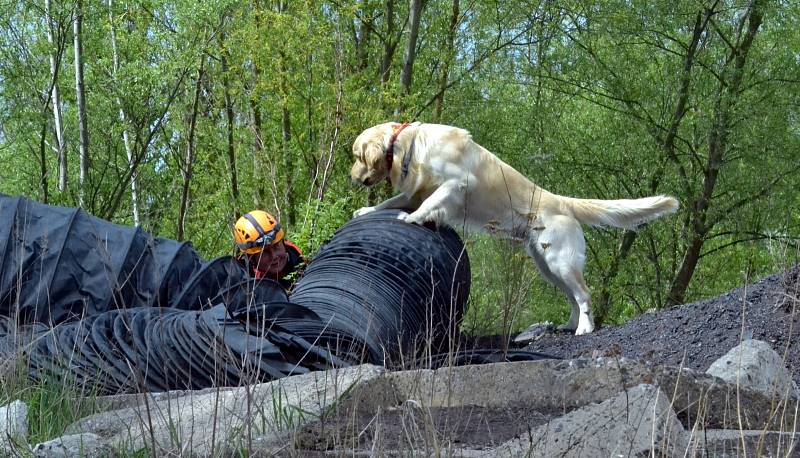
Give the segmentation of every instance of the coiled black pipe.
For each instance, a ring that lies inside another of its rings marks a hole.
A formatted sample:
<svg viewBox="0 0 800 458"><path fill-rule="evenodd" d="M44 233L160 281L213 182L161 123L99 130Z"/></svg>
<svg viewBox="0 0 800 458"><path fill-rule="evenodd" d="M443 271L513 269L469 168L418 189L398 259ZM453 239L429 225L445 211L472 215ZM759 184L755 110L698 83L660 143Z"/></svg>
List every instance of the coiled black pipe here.
<svg viewBox="0 0 800 458"><path fill-rule="evenodd" d="M279 324L297 335L331 349L335 353L349 360L355 359L381 364L413 356L424 347L435 352L444 348L446 340L457 332L457 326L463 317L470 286L469 260L463 245L455 231L446 227L439 228L409 224L399 219L400 210L383 210L355 218L338 230L327 244L322 247L295 286L290 301L305 306L321 318L316 322L299 321Z"/></svg>
<svg viewBox="0 0 800 458"><path fill-rule="evenodd" d="M274 323L274 318L315 320L315 315L304 307L288 303L261 305L261 316L266 318L256 325L249 322L246 316L232 316L223 304L204 311L190 311L151 307L109 311L36 333L25 351L32 379L57 379L98 394L183 389L199 389L214 386L231 386L272 380L286 376L348 365L325 350L297 337Z"/></svg>

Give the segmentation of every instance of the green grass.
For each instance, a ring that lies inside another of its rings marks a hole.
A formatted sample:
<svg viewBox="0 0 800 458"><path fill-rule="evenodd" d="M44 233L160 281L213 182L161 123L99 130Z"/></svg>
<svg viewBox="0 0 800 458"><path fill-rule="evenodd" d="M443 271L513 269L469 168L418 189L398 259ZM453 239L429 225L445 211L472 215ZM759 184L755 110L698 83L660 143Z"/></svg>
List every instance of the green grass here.
<svg viewBox="0 0 800 458"><path fill-rule="evenodd" d="M28 407L28 441L31 445L49 440L64 434L67 426L82 418L97 412L96 393L89 389L82 389L73 382L67 380L45 379L41 381L33 381L24 377L22 370L18 370L13 374L5 374L0 381L0 406L16 400L22 400Z"/></svg>

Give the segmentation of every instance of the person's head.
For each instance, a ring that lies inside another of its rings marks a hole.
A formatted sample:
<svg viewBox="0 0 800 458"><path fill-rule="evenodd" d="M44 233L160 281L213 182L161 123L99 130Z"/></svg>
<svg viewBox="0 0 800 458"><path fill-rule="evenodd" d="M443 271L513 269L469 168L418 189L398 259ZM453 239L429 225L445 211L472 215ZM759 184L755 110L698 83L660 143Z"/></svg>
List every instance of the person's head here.
<svg viewBox="0 0 800 458"><path fill-rule="evenodd" d="M243 254L249 257L250 264L259 270L271 274L278 274L285 268L288 258L284 243L284 231L275 217L265 211L255 210L242 216L236 223L234 233L237 248Z"/></svg>

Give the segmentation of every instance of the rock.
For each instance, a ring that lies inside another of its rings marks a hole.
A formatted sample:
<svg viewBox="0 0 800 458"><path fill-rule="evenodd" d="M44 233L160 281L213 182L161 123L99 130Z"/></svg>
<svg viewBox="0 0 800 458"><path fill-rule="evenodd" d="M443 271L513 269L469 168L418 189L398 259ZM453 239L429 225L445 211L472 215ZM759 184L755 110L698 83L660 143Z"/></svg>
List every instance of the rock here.
<svg viewBox="0 0 800 458"><path fill-rule="evenodd" d="M796 385L784 364L783 359L768 343L758 340L745 340L726 354L711 364L706 373L720 378L731 384L743 386L750 389L758 391L770 397L777 396L782 399L790 398L799 399L800 394Z"/></svg>
<svg viewBox="0 0 800 458"><path fill-rule="evenodd" d="M626 457L650 456L653 450L656 456L673 457L683 457L688 441L686 433L670 405L669 398L654 385L641 384L598 404L588 405L557 418L533 431L529 436L513 440L485 452L482 456L547 456L570 457L602 456Z"/></svg>
<svg viewBox="0 0 800 458"><path fill-rule="evenodd" d="M196 396L209 393L225 392L233 390L236 388L225 387L215 388L212 387L199 390L175 390L164 392L129 394L123 394L102 396L98 396L92 400L93 404L98 411L104 411L117 410L130 407L140 407L145 406L147 402L156 402L169 399L175 399L186 396Z"/></svg>
<svg viewBox="0 0 800 458"><path fill-rule="evenodd" d="M668 394L673 408L686 428L743 429L765 429L791 431L800 427L793 420L794 405L777 405L773 398L754 390L737 388L716 377L688 369L647 365L623 357L567 360L548 360L441 368L437 370L418 370L390 372L359 384L340 408L346 418L348 411L375 412L400 405L410 399L427 408L441 408L448 409L470 406L486 409L528 408L534 411L564 414L593 403L603 402L624 390L642 384L653 384Z"/></svg>
<svg viewBox="0 0 800 458"><path fill-rule="evenodd" d="M546 334L555 331L555 327L552 322L548 321L539 323L535 323L531 325L514 338L514 343L530 343L540 338Z"/></svg>
<svg viewBox="0 0 800 458"><path fill-rule="evenodd" d="M28 422L27 418L28 410L27 406L23 401L16 400L11 403L4 406L0 407L0 450L9 453L15 446L26 443L28 434Z"/></svg>
<svg viewBox="0 0 800 458"><path fill-rule="evenodd" d="M110 444L97 435L90 433L67 435L36 445L33 449L33 456L39 458L71 458L75 457L86 458L104 457L113 456L114 452Z"/></svg>
<svg viewBox="0 0 800 458"><path fill-rule="evenodd" d="M68 433L90 432L107 440L114 449L126 451L146 450L164 457L170 453L205 456L227 450L233 452L247 446L249 441L256 438L267 445L275 438L283 439L286 433L320 417L323 411L339 401L340 396L348 393L358 384L372 379L385 372L381 366L363 365L340 369L316 372L284 378L272 382L245 387L172 397L163 394L159 400L144 398L148 401L139 405L94 415L82 419L66 428Z"/></svg>

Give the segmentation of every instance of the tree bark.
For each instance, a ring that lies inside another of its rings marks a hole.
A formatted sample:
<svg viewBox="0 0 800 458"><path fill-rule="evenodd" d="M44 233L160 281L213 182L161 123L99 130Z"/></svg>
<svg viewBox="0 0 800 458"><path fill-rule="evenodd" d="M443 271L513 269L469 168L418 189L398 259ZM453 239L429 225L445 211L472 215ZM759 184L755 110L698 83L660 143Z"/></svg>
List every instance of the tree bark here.
<svg viewBox="0 0 800 458"><path fill-rule="evenodd" d="M358 70L362 71L368 68L369 46L372 35L372 24L366 19L362 17L360 20L360 24L358 30L354 30L354 39L356 50L356 66Z"/></svg>
<svg viewBox="0 0 800 458"><path fill-rule="evenodd" d="M190 184L193 172L194 150L194 138L200 97L202 90L202 80L204 72L205 55L203 54L201 58L197 76L191 114L189 120L189 131L187 137L186 151L181 171L183 180L176 236L177 241L184 241L186 217L188 211L190 196Z"/></svg>
<svg viewBox="0 0 800 458"><path fill-rule="evenodd" d="M422 0L410 0L409 12L410 20L410 27L408 40L406 46L404 57L404 61L400 77L403 95L407 95L411 93L411 87L413 75L413 68L416 55L416 46L419 33L419 27L422 10Z"/></svg>
<svg viewBox="0 0 800 458"><path fill-rule="evenodd" d="M42 122L42 126L40 134L39 156L40 166L40 182L39 184L41 196L41 202L45 204L49 204L49 196L48 173L46 151L46 136L48 123L45 118Z"/></svg>
<svg viewBox="0 0 800 458"><path fill-rule="evenodd" d="M618 274L621 266L628 255L637 237L637 232L629 230L625 230L620 241L617 251L603 277L602 288L598 297L593 306L595 322L596 326L602 326L605 320L608 316L611 302L611 291L610 286Z"/></svg>
<svg viewBox="0 0 800 458"><path fill-rule="evenodd" d="M63 50L62 46L56 44L51 11L51 0L45 0L45 12L47 39L51 49L49 55L50 66L53 83L51 94L53 113L56 144L56 151L59 163L58 186L59 191L64 192L68 184L67 158L60 98L60 91L58 81L58 70Z"/></svg>
<svg viewBox="0 0 800 458"><path fill-rule="evenodd" d="M264 149L261 108L259 104L257 89L258 85L261 80L262 71L257 59L255 53L251 51L251 57L253 68L253 81L249 101L250 107L252 114L253 133L254 137L253 146L253 165L252 170L254 186L253 203L255 208L265 208L265 204L267 197L267 193L265 182L262 178L261 173L264 161L263 159ZM255 16L256 29L261 30L261 6L259 0L254 0L252 5Z"/></svg>
<svg viewBox="0 0 800 458"><path fill-rule="evenodd" d="M742 17L738 30L742 30L747 21L747 29L732 49L723 69L716 97L714 119L708 138L708 154L704 167L702 189L693 202L690 227L691 231L689 244L685 252L678 273L671 284L667 299L667 306L683 303L689 285L698 263L707 236L718 220L708 221L708 215L720 170L724 162L728 147L728 137L735 103L740 96L740 88L749 51L762 22L761 0L754 0L748 7L748 13Z"/></svg>
<svg viewBox="0 0 800 458"><path fill-rule="evenodd" d="M85 207L86 189L90 163L89 150L89 138L87 112L86 108L84 84L84 64L82 54L82 31L83 9L82 0L77 0L75 15L73 22L74 54L76 94L78 113L79 137L79 157L80 161L79 184L79 206Z"/></svg>
<svg viewBox="0 0 800 458"><path fill-rule="evenodd" d="M290 154L289 147L292 138L291 117L289 106L288 71L285 52L281 51L280 56L280 71L281 75L280 85L282 98L281 105L281 151L282 155L281 160L282 168L285 175L285 186L284 191L283 206L286 211L286 220L290 225L294 223L295 212L291 189L293 181L293 166ZM280 209L278 209L279 217L283 217Z"/></svg>
<svg viewBox="0 0 800 458"><path fill-rule="evenodd" d="M436 123L440 122L444 106L444 100L447 87L450 68L455 57L455 50L454 46L460 11L460 0L453 0L449 26L445 40L444 49L444 57L438 83L438 90L434 104L434 114L433 118Z"/></svg>
<svg viewBox="0 0 800 458"><path fill-rule="evenodd" d="M115 102L118 108L120 122L122 129L123 142L128 162L128 167L131 169L135 168L133 147L128 132L126 115L120 98L117 95ZM108 0L108 9L110 29L112 54L112 67L113 77L116 83L119 69L119 57L117 48L116 31L114 20L113 7L113 0ZM133 172L130 179L132 212L134 225L138 227L141 223L138 202L138 182L136 173ZM117 83L116 87L121 87Z"/></svg>
<svg viewBox="0 0 800 458"><path fill-rule="evenodd" d="M230 79L228 61L228 53L224 46L223 37L221 34L220 39L220 56L223 75L223 82L224 100L227 125L227 147L228 163L230 171L230 178L232 206L234 213L234 219L238 219L241 214L238 204L239 200L239 196L238 181L236 165L234 135L234 116L233 103L230 92Z"/></svg>
<svg viewBox="0 0 800 458"><path fill-rule="evenodd" d="M382 85L386 85L390 78L390 71L392 62L398 41L394 36L395 34L395 22L394 6L395 0L387 0L385 16L386 24L385 36L383 38L384 49L379 70Z"/></svg>
<svg viewBox="0 0 800 458"><path fill-rule="evenodd" d="M279 52L280 64L279 63L280 72L280 89L282 98L281 105L281 140L282 156L281 161L283 173L285 173L285 184L283 196L283 207L285 210L285 219L281 209L276 209L278 213L278 217L286 220L288 225L292 225L296 219L296 212L294 198L294 194L292 190L294 172L289 147L292 138L291 115L289 108L289 85L288 81L289 77L288 60L285 48ZM283 13L287 10L288 6L286 2L281 1L279 4L279 13Z"/></svg>

